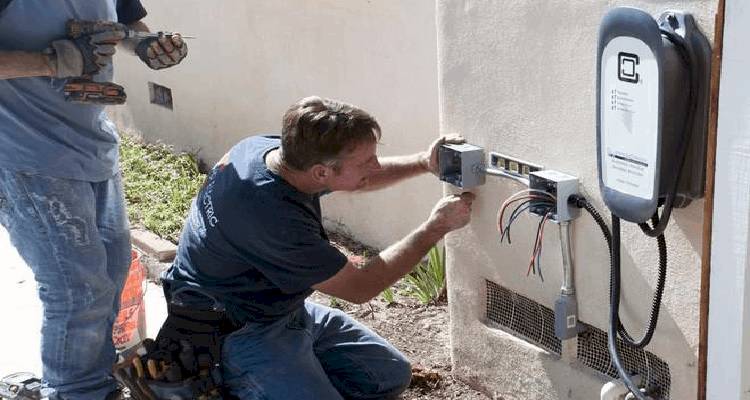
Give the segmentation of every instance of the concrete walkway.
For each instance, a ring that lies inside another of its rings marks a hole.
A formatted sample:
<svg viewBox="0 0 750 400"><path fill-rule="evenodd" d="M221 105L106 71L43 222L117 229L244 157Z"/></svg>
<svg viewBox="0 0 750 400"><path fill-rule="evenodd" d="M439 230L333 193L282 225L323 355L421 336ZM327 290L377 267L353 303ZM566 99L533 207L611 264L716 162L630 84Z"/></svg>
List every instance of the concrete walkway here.
<svg viewBox="0 0 750 400"><path fill-rule="evenodd" d="M36 292L36 285L31 271L11 244L6 230L0 226L0 310L3 321L0 325L0 378L14 372L27 371L41 375L40 334L42 308ZM145 295L146 303L147 336L154 338L166 316L166 307L161 287L149 282Z"/></svg>

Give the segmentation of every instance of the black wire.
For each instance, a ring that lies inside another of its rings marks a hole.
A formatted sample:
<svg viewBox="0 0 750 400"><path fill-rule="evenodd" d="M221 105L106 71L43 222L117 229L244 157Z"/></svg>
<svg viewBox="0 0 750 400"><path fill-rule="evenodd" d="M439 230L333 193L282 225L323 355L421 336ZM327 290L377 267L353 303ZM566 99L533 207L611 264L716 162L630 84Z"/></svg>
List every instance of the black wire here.
<svg viewBox="0 0 750 400"><path fill-rule="evenodd" d="M553 205L543 208L544 213L538 225L537 232L535 238L535 245L532 251L532 256L535 262L532 268L535 275L538 270L541 281L543 282L544 280L539 259L541 254L541 250L542 244L539 238L540 233L546 221L547 215L551 212L554 207Z"/></svg>
<svg viewBox="0 0 750 400"><path fill-rule="evenodd" d="M618 328L618 332L624 341L630 345L638 348L642 348L649 344L656 328L658 320L665 284L667 268L667 253L665 237L662 233L661 235L657 236L657 241L659 256L659 270L656 290L653 297L650 316L647 328L642 338L636 341L632 337L620 321ZM655 214L652 218L654 226L658 225L658 216Z"/></svg>
<svg viewBox="0 0 750 400"><path fill-rule="evenodd" d="M613 362L620 376L628 388L638 399L645 399L622 365L616 343L618 334L624 343L637 348L642 348L650 343L657 324L662 297L665 284L667 261L666 241L663 234L656 237L659 251L659 275L656 289L652 303L651 313L646 331L640 340L635 341L622 324L619 317L620 289L621 285L620 262L620 219L612 213L612 229L611 234L603 218L589 202L583 196L573 195L568 198L569 204L585 209L597 223L607 243L610 254L610 324L608 332L608 345ZM653 225L658 225L658 214L652 217Z"/></svg>
<svg viewBox="0 0 750 400"><path fill-rule="evenodd" d="M545 221L544 215L540 220L536 232L534 244L534 248L532 250L532 255L534 262L532 269L535 275L538 268L539 270L540 278L543 282L543 277L541 273L541 269L539 268L538 257L537 257L540 245L541 245L539 239L540 232Z"/></svg>
<svg viewBox="0 0 750 400"><path fill-rule="evenodd" d="M532 251L532 256L535 263L532 265L532 269L535 275L539 271L540 280L544 281L544 279L539 262L539 257L541 254L541 244L538 240L539 235L545 221L545 217L554 209L555 203L548 200L528 199L517 204L511 213L507 223L501 233L500 242L502 243L503 239L507 237L508 244L511 244L510 228L515 221L523 212L527 210L533 205L538 208L539 211L543 212L542 217L537 228L534 244Z"/></svg>
<svg viewBox="0 0 750 400"><path fill-rule="evenodd" d="M658 321L667 273L667 243L663 234L657 237L656 241L659 251L659 275L657 279L656 288L653 299L651 303L651 313L646 331L641 339L636 341L627 331L624 326L620 322L617 330L620 334L625 342L632 346L639 348L643 348L649 344L654 333ZM606 241L611 255L613 251L612 237L603 218L589 202L582 196L574 195L570 197L569 203L577 207L585 209L594 219L599 226ZM615 287L615 283L620 281L619 272L620 266L614 264L613 259L610 257L610 284L609 288L610 296L617 291L617 298L619 303L619 286ZM653 225L659 225L658 216L654 215L652 218ZM616 227L613 222L612 227L613 234Z"/></svg>
<svg viewBox="0 0 750 400"><path fill-rule="evenodd" d="M533 200L526 200L519 203L512 212L505 227L501 233L501 237L500 240L502 244L503 239L507 234L508 244L512 244L510 234L510 228L512 224L515 220L522 212L526 210L531 206L530 203Z"/></svg>
<svg viewBox="0 0 750 400"><path fill-rule="evenodd" d="M698 97L696 93L699 80L697 68L692 68L692 61L683 38L673 32L661 29L661 33L667 37L677 48L690 74L690 83L688 87L689 108L687 117L684 121L683 132L683 137L678 147L678 153L681 157L679 163L677 173L665 201L659 223L655 224L653 228L646 223L638 224L645 235L652 237L657 237L663 233L668 223L672 210L674 201L676 197L679 184L687 157L690 142L693 135L694 120L697 112L698 102Z"/></svg>
<svg viewBox="0 0 750 400"><path fill-rule="evenodd" d="M517 205L511 214L505 227L501 233L501 244L503 239L507 234L508 240L508 244L511 244L510 232L510 228L514 221L525 211L531 207L530 203L535 202L539 202L539 199L529 199L521 202ZM540 203L549 205L550 209L555 204L544 200Z"/></svg>
<svg viewBox="0 0 750 400"><path fill-rule="evenodd" d="M608 335L608 348L613 363L620 377L634 396L640 400L647 400L644 395L631 379L630 375L625 369L620 357L617 341L618 328L620 324L619 315L619 306L620 268L620 219L615 215L611 214L612 226L612 237L610 259L612 270L610 285L610 311Z"/></svg>

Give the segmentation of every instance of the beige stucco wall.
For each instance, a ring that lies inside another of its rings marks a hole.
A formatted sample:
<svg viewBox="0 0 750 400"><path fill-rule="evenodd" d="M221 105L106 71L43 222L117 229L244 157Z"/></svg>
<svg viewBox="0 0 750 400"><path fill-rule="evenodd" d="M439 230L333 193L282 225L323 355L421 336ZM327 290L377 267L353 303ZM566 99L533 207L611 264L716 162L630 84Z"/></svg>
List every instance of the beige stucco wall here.
<svg viewBox="0 0 750 400"><path fill-rule="evenodd" d="M597 181L595 123L596 51L598 26L604 13L614 5L638 6L656 14L668 9L684 9L692 12L711 41L713 36L716 1L505 0L442 1L438 1L438 41L441 132L461 131L470 142L580 177L582 191L603 212ZM471 225L448 238L448 271L454 365L457 372L505 399L595 399L604 380L584 369L576 368L483 323L485 308L484 279L491 280L553 309L561 285L559 236L555 225L548 226L542 259L546 278L543 283L536 277L525 276L537 219L522 219L513 226L514 245L500 244L494 223L499 204L509 195L521 189L516 183L489 177L486 185L478 188ZM666 233L670 264L659 326L649 349L669 364L672 382L671 399L696 398L699 307L700 258L703 201L676 212ZM609 260L604 240L592 219L586 213L573 223L573 245L580 319L606 331L608 311ZM648 316L657 269L655 240L646 238L635 225L625 223L622 238L623 281L621 317L634 335L640 335Z"/></svg>
<svg viewBox="0 0 750 400"><path fill-rule="evenodd" d="M184 0L179 2L151 1L147 3L149 15L144 21L154 30L172 30L199 37L189 42L189 57L178 67L161 71L149 71L136 58L119 54L116 59L116 81L126 87L129 105L114 110L115 118L122 127L139 132L149 141L162 141L174 145L177 149L195 152L210 165L240 139L253 134L279 132L281 116L287 107L298 99L312 94L340 99L363 107L377 118L383 129L381 156L422 151L438 133L438 122L435 5L434 1L364 0L225 0L218 2ZM323 213L330 220L341 223L359 239L371 245L382 247L398 239L422 221L442 191L436 180L425 176L382 192L367 194L326 196ZM172 88L174 110L149 104L148 81Z"/></svg>

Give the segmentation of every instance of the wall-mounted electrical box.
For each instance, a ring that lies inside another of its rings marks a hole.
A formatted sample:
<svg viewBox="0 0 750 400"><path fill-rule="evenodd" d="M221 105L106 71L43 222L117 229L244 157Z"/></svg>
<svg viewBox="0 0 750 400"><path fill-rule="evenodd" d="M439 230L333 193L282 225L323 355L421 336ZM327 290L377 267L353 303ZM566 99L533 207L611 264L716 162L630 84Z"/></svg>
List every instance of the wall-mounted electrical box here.
<svg viewBox="0 0 750 400"><path fill-rule="evenodd" d="M441 145L438 152L439 174L440 180L454 185L464 189L468 189L485 184L485 173L484 152L483 148L465 143L461 144L447 144Z"/></svg>
<svg viewBox="0 0 750 400"><path fill-rule="evenodd" d="M578 180L576 177L553 170L544 170L529 173L529 189L544 191L556 197L555 205L550 211L548 205L540 201L531 201L529 211L532 213L543 216L549 212L552 213L551 219L558 222L573 220L580 215L580 208L572 207L568 204L568 198L572 195L578 193Z"/></svg>

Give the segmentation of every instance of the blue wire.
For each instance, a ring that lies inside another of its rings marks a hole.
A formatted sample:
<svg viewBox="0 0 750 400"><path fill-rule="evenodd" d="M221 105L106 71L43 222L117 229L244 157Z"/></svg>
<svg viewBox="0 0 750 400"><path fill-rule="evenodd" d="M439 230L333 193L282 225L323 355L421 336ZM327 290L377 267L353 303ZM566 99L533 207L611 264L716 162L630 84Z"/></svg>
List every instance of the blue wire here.
<svg viewBox="0 0 750 400"><path fill-rule="evenodd" d="M503 239L507 233L508 240L508 244L511 244L510 229L512 224L519 215L524 211L531 207L531 203L530 205L531 200L527 200L522 202L518 205L516 207L511 214L508 220L507 224L502 233L501 238L501 244Z"/></svg>

